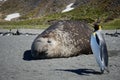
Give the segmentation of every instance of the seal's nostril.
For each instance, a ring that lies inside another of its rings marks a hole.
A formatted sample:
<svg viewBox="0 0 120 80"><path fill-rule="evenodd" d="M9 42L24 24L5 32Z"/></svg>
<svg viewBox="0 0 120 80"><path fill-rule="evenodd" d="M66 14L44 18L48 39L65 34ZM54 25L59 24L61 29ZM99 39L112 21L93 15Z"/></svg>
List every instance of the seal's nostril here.
<svg viewBox="0 0 120 80"><path fill-rule="evenodd" d="M48 40L47 42L50 43L52 42Z"/></svg>

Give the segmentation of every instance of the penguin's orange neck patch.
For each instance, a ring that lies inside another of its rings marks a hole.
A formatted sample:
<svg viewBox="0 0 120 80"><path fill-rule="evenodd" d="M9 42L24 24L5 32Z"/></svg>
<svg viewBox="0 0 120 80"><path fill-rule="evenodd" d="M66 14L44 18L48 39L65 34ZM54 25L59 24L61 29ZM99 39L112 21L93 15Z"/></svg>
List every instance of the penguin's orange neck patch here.
<svg viewBox="0 0 120 80"><path fill-rule="evenodd" d="M101 30L102 28L100 25L98 30Z"/></svg>
<svg viewBox="0 0 120 80"><path fill-rule="evenodd" d="M93 35L94 37L96 34L96 32L94 32Z"/></svg>

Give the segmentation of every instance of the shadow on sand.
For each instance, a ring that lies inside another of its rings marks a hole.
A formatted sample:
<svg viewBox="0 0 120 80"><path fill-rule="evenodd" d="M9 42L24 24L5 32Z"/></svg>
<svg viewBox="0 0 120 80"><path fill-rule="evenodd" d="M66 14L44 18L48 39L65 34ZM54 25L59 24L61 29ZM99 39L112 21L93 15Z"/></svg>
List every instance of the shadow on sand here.
<svg viewBox="0 0 120 80"><path fill-rule="evenodd" d="M89 74L93 74L100 75L102 73L98 71L93 70L95 69L89 69L83 68L81 69L54 69L57 71L63 71L75 73L79 75L82 75L89 76ZM23 60L29 61L34 60L39 60L34 58L33 58L31 54L31 50L26 50L23 55Z"/></svg>
<svg viewBox="0 0 120 80"><path fill-rule="evenodd" d="M101 72L93 70L94 69L88 69L82 68L84 69L55 69L58 71L63 71L75 73L79 75L82 75L89 76L89 74L101 75Z"/></svg>

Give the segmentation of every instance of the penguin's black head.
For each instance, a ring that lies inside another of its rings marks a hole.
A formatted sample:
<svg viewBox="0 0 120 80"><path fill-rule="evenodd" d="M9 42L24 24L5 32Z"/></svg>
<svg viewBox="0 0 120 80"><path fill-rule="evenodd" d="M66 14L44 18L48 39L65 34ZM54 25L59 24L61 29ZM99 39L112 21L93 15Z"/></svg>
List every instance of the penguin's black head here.
<svg viewBox="0 0 120 80"><path fill-rule="evenodd" d="M101 30L101 26L97 24L94 24L94 29L95 31L100 30Z"/></svg>

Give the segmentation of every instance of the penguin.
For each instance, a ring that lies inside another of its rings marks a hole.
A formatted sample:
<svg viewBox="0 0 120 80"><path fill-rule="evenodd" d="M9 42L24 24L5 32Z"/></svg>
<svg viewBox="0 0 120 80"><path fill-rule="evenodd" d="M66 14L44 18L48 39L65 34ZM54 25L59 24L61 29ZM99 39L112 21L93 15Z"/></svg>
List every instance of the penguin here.
<svg viewBox="0 0 120 80"><path fill-rule="evenodd" d="M95 57L98 64L100 68L101 73L105 73L103 72L105 71L109 73L108 66L108 55L107 46L103 35L102 32L101 26L97 24L95 24L94 27L94 31L91 36L90 43L93 54Z"/></svg>
<svg viewBox="0 0 120 80"><path fill-rule="evenodd" d="M18 29L17 30L15 34L17 35L20 35L20 33Z"/></svg>

